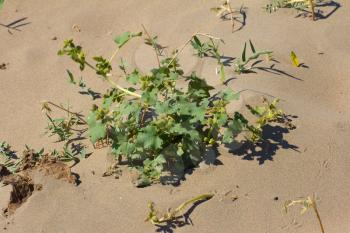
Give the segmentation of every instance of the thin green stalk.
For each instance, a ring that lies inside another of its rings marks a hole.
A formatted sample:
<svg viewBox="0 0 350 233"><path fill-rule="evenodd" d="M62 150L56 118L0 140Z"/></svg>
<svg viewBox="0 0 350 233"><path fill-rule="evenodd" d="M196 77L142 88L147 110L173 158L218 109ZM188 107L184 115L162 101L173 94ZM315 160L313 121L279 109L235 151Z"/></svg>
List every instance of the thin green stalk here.
<svg viewBox="0 0 350 233"><path fill-rule="evenodd" d="M110 78L111 74L108 74L105 78L112 86L124 92L125 93L138 98L142 98L140 97L142 96L134 92L130 91L129 90L124 88L117 84ZM85 64L89 67L96 71L97 71L96 68L89 63L85 61ZM119 49L117 49L115 53L116 54ZM112 56L110 60L114 59L113 58L113 56Z"/></svg>
<svg viewBox="0 0 350 233"><path fill-rule="evenodd" d="M320 215L317 208L316 202L313 198L312 203L312 205L313 209L316 214L321 230L322 233L326 233L325 232L322 222Z"/></svg>
<svg viewBox="0 0 350 233"><path fill-rule="evenodd" d="M47 101L46 103L51 105L64 111L70 114L76 115L82 123L87 124L87 122L81 117L79 113L72 112L69 110L65 108L50 101ZM49 119L51 119L50 117Z"/></svg>
<svg viewBox="0 0 350 233"><path fill-rule="evenodd" d="M196 32L198 33L194 33L190 38L190 39L185 42L181 47L174 55L170 61L167 65L168 68L174 61L178 56L191 41L195 36L202 36L210 38L215 40L219 40L222 41L222 39L217 37L215 37L207 33L202 33Z"/></svg>
<svg viewBox="0 0 350 233"><path fill-rule="evenodd" d="M107 76L106 79L111 85L120 90L132 96L139 98L141 98L141 95L136 93L124 88L117 84L112 80L111 80L110 76Z"/></svg>
<svg viewBox="0 0 350 233"><path fill-rule="evenodd" d="M145 33L152 44L153 49L154 47L155 52L158 65L158 67L160 67L160 63L159 54L158 56L159 52L158 50L157 52L157 47L155 46L158 46L154 43L152 38L148 32L143 24L140 25L142 26Z"/></svg>
<svg viewBox="0 0 350 233"><path fill-rule="evenodd" d="M119 47L117 47L109 60L109 63L113 62L112 61L115 57L119 51Z"/></svg>

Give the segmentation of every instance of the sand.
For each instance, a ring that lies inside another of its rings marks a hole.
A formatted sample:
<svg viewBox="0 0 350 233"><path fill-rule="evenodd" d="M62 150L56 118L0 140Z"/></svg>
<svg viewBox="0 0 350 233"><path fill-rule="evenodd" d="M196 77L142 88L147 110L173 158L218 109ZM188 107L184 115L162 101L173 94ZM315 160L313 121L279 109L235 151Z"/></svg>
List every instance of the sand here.
<svg viewBox="0 0 350 233"><path fill-rule="evenodd" d="M66 38L73 38L84 46L89 55L110 55L115 47L113 37L127 30L134 31L141 30L141 24L145 25L150 33L158 35L161 43L171 48L178 48L196 31L206 32L225 39L225 44L222 48L226 56L235 58L240 55L244 42L251 38L257 48L274 50L274 59L279 61L274 67L284 72L275 74L259 70L254 74L236 75L231 67L226 67L226 72L231 79L229 86L238 91L248 89L242 93L240 105L258 100L262 93L281 98L281 106L287 113L297 116L293 121L297 128L289 132L276 129L270 153L238 154L221 147L218 159L222 165L198 168L177 186L159 184L140 189L133 187L129 174L126 170L119 179L100 177L105 170L107 149L97 150L87 159L72 168L80 176L81 184L77 186L49 177L37 176L37 182L43 183L43 190L34 193L10 218L0 217L0 232L26 233L155 232L184 232L297 233L320 232L314 215L311 211L301 216L297 207L287 214L282 213L282 206L285 200L308 196L314 193L319 197L318 206L326 231L330 233L350 233L350 185L349 181L350 171L350 91L350 7L347 1L338 1L342 6L327 18L314 22L307 18L295 18L296 11L284 9L270 15L260 9L266 2L258 0L233 1L232 6L239 7L242 2L248 8L246 26L232 34L229 21L223 22L208 11L219 1L201 0L185 0L119 1L97 0L75 1L64 0L56 1L12 0L6 2L0 14L0 22L6 24L25 17L21 23L30 23L10 32L0 25L0 63L6 63L6 69L0 69L0 139L7 141L20 153L26 144L38 149L42 147L49 149L57 147L55 140L44 135L46 120L40 109L40 101L70 102L76 111L88 112L92 103L88 97L77 94L77 89L66 83L66 68L78 73L76 66L67 58L58 57L56 53ZM156 227L144 220L147 214L147 202L154 201L161 210L173 207L194 196L209 192L216 193L214 198L197 206L190 215L193 225ZM220 88L220 83L215 75L215 60L198 61L188 50L180 57L187 72L195 69L212 84ZM142 44L142 40L134 40L120 53L133 65L145 71L152 66L152 55ZM86 72L84 77L94 89L103 91L106 85L96 78L92 72ZM292 65L289 56L291 50L295 51L299 58L308 68L297 68ZM9 187L0 187L0 203L8 198ZM330 6L321 8L328 12L332 10ZM72 25L77 25L81 30L73 29Z"/></svg>

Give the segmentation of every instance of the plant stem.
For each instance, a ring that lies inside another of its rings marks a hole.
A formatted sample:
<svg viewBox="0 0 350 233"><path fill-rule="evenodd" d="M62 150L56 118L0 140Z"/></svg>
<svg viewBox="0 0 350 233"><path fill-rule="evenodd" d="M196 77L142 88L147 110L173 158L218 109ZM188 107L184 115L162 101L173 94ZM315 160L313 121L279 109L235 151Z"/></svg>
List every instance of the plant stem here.
<svg viewBox="0 0 350 233"><path fill-rule="evenodd" d="M164 217L157 219L159 220L154 223L161 223L173 220L178 218L180 216L177 216L182 210L186 208L187 205L196 203L198 201L207 200L213 197L215 195L213 194L204 194L199 196L198 196L187 201L183 203L179 206L173 211L172 212L168 212Z"/></svg>
<svg viewBox="0 0 350 233"><path fill-rule="evenodd" d="M313 0L309 0L310 8L311 8L312 18L314 22L315 20L315 16L314 7L315 9L314 1Z"/></svg>
<svg viewBox="0 0 350 233"><path fill-rule="evenodd" d="M114 59L117 54L119 50L119 47L117 47L109 60L109 63L111 63L113 59Z"/></svg>
<svg viewBox="0 0 350 233"><path fill-rule="evenodd" d="M51 105L64 111L70 114L76 115L82 123L87 124L87 122L81 117L79 113L72 112L69 110L65 108L50 101L47 101L46 103Z"/></svg>
<svg viewBox="0 0 350 233"><path fill-rule="evenodd" d="M312 203L312 205L313 209L316 214L321 230L322 233L325 233L324 227L323 226L322 221L317 208L316 202L313 198Z"/></svg>
<svg viewBox="0 0 350 233"><path fill-rule="evenodd" d="M190 39L185 42L179 50L177 50L177 51L172 58L168 64L167 66L168 68L178 56L191 41L194 38L192 37L198 36L202 36L210 38L215 40L219 40L222 41L222 39L217 37L215 37L207 33L197 33L199 32L195 33L190 37Z"/></svg>
<svg viewBox="0 0 350 233"><path fill-rule="evenodd" d="M154 48L157 60L158 66L159 68L160 66L160 61L159 56L157 50L157 45L154 43L152 38L151 37L143 24L140 25L142 26L145 33L152 44L153 49Z"/></svg>
<svg viewBox="0 0 350 233"><path fill-rule="evenodd" d="M182 211L187 205L192 204L198 201L205 200L212 198L215 195L213 194L205 194L198 196L187 201L183 203L177 208L175 209L174 213L176 214Z"/></svg>
<svg viewBox="0 0 350 233"><path fill-rule="evenodd" d="M227 0L226 3L229 11L232 24L232 34L234 31L234 26L235 26L233 14L234 13L232 9L230 4L230 0Z"/></svg>
<svg viewBox="0 0 350 233"><path fill-rule="evenodd" d="M110 76L107 76L106 79L112 86L124 92L125 92L125 93L138 98L141 98L141 95L134 92L130 91L129 90L124 88L117 84L112 80L111 80Z"/></svg>
<svg viewBox="0 0 350 233"><path fill-rule="evenodd" d="M138 98L141 98L141 95L138 94L128 90L129 89L126 89L117 84L110 78L111 74L107 74L106 78L105 76L104 78L114 87L124 92L125 93ZM97 71L95 67L94 67L89 63L85 61L85 64L92 69L96 71ZM117 49L114 54L116 54L119 49ZM112 58L110 59L113 59L113 55Z"/></svg>

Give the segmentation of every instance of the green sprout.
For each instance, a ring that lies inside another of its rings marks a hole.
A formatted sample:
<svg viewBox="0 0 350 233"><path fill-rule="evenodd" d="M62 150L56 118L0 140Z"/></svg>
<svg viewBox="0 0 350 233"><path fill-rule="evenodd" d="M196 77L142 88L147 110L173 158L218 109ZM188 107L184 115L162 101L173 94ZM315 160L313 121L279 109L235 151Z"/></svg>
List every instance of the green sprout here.
<svg viewBox="0 0 350 233"><path fill-rule="evenodd" d="M248 64L250 62L257 59L261 56L266 55L270 60L270 56L271 58L273 52L271 51L256 51L256 50L251 40L249 40L249 43L252 54L248 58L246 54L247 47L247 43L245 42L241 57L236 60L234 64L235 72L239 73L237 74L246 73L252 70L255 67L246 67Z"/></svg>

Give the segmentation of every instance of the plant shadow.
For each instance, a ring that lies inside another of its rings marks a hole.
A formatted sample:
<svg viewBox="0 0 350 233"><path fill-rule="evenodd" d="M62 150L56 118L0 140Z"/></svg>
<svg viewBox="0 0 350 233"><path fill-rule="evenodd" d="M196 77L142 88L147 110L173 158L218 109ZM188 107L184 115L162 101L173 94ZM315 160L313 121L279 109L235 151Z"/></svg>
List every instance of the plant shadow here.
<svg viewBox="0 0 350 233"><path fill-rule="evenodd" d="M26 22L27 18L28 19L27 17L23 17L8 24L4 24L0 23L0 26L2 26L6 28L7 28L8 31L12 36L13 32L11 31L21 31L21 28L26 25L30 24L32 22Z"/></svg>
<svg viewBox="0 0 350 233"><path fill-rule="evenodd" d="M160 183L163 185L171 185L175 187L181 186L181 182L186 180L186 175L192 175L193 173L196 169L200 169L200 167L217 166L223 165L223 163L218 159L219 152L217 147L215 146L205 149L200 149L201 159L198 163L199 164L193 164L187 167L186 166L182 166L178 167L174 164L172 164L168 165L166 169L169 172L166 174L162 174L161 178L160 179Z"/></svg>
<svg viewBox="0 0 350 233"><path fill-rule="evenodd" d="M280 76L285 76L299 81L303 81L303 80L295 76L284 71L275 67L277 62L278 63L280 63L276 60L273 60L275 63L269 66L256 66L259 64L264 60L258 60L251 65L251 67L247 73L258 73L254 70L259 70L273 74ZM309 67L302 63L301 65L300 63L300 67L306 68L310 68Z"/></svg>
<svg viewBox="0 0 350 233"><path fill-rule="evenodd" d="M317 7L321 7L322 8L326 7L330 7L332 8L330 12L326 13L321 10L318 10L316 13L317 20L318 19L326 19L335 13L341 6L341 4L337 2L333 1L328 1L330 2L323 3L319 3L315 6Z"/></svg>
<svg viewBox="0 0 350 233"><path fill-rule="evenodd" d="M330 8L332 9L328 12L323 11L325 10L317 9L317 11L315 13L316 20L321 20L329 18L332 15L341 7L341 4L332 0L330 1L317 3L315 7L318 8ZM312 13L306 10L300 10L301 12L295 17L297 18L302 17L306 18L307 17Z"/></svg>
<svg viewBox="0 0 350 233"><path fill-rule="evenodd" d="M233 32L235 32L239 31L245 27L246 26L247 16L247 7L241 6L239 10L234 12L235 13L227 13L221 16L220 18L224 21L231 21L231 14L239 13L237 14L239 15L233 16L234 23L235 22L239 23L239 27L236 29L233 28Z"/></svg>
<svg viewBox="0 0 350 233"><path fill-rule="evenodd" d="M208 200L201 200L196 202L180 217L175 220L167 222L166 225L159 225L161 224L154 225L158 228L154 231L158 232L169 233L173 233L176 228L185 227L183 226L189 225L193 225L193 223L190 217L190 216L197 206L204 202L205 202L210 199L206 199Z"/></svg>
<svg viewBox="0 0 350 233"><path fill-rule="evenodd" d="M266 125L263 130L262 140L257 143L253 143L248 141L244 141L239 148L235 147L231 144L225 145L229 150L229 152L237 156L241 156L243 160L257 160L260 165L264 164L267 160L273 161L273 157L279 149L287 149L285 150L291 149L295 151L300 153L298 146L291 144L286 140L284 138L284 134L289 133L291 129L277 125Z"/></svg>
<svg viewBox="0 0 350 233"><path fill-rule="evenodd" d="M91 97L93 101L94 100L102 98L101 97L101 93L97 92L94 91L89 88L86 90L79 91L79 94L83 95L87 95Z"/></svg>

